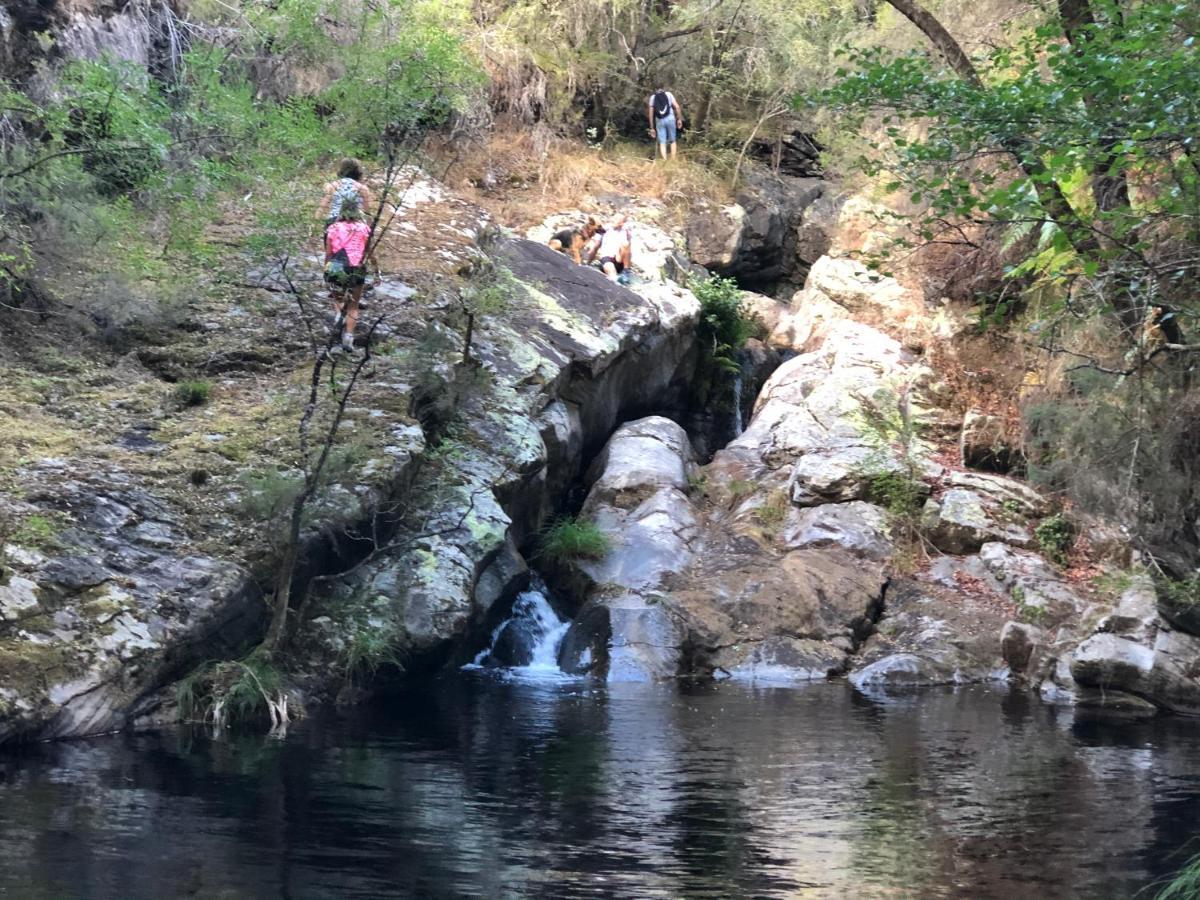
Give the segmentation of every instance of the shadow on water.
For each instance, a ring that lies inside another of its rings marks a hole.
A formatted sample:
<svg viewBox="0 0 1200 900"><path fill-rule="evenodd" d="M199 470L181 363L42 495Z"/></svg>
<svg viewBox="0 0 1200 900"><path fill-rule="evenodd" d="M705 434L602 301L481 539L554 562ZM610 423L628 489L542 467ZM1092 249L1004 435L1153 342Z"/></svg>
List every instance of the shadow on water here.
<svg viewBox="0 0 1200 900"><path fill-rule="evenodd" d="M221 738L190 730L40 746L0 758L0 895L26 898L504 896L631 897L945 897L1124 897L1174 869L1200 815L1200 724L1183 719L1112 720L1045 706L1023 695L977 689L863 697L841 683L762 691L730 685L679 688L647 685L607 686L584 680L521 680L478 671L413 687L373 709L301 723L284 741L249 734Z"/></svg>

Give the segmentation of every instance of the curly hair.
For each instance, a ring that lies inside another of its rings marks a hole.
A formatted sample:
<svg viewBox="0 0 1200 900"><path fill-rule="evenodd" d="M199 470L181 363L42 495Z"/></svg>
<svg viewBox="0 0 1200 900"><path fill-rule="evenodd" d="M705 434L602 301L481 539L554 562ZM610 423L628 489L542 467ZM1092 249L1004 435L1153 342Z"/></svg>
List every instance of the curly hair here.
<svg viewBox="0 0 1200 900"><path fill-rule="evenodd" d="M345 158L340 163L338 169L338 177L343 178L349 178L356 181L361 181L363 176L362 164L357 159L351 158Z"/></svg>

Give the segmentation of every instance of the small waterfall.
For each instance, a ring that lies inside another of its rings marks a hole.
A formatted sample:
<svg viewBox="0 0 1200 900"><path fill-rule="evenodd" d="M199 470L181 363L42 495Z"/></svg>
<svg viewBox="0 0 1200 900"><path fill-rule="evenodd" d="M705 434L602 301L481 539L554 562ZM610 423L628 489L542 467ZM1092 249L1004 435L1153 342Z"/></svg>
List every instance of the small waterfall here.
<svg viewBox="0 0 1200 900"><path fill-rule="evenodd" d="M557 659L559 647L571 623L559 618L547 598L547 589L544 583L535 576L529 590L520 593L514 602L511 615L497 626L492 634L489 646L477 655L470 667L509 668L533 674L560 674Z"/></svg>
<svg viewBox="0 0 1200 900"><path fill-rule="evenodd" d="M735 439L744 432L742 400L743 388L743 378L741 362L739 358L739 365L733 380L733 395L732 434Z"/></svg>

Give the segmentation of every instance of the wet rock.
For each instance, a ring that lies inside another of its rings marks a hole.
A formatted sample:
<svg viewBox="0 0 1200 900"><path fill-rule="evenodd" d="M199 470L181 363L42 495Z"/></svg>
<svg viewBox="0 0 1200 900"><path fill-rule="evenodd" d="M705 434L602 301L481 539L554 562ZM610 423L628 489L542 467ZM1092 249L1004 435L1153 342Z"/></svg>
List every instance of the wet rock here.
<svg viewBox="0 0 1200 900"><path fill-rule="evenodd" d="M1025 674L1035 649L1044 642L1044 635L1041 629L1029 624L1010 621L1006 623L1001 633L1001 651L1004 660L1014 674Z"/></svg>
<svg viewBox="0 0 1200 900"><path fill-rule="evenodd" d="M608 668L609 646L613 635L609 608L600 602L592 601L584 606L571 624L560 646L558 660L559 667L569 675L586 675L595 672L606 673Z"/></svg>
<svg viewBox="0 0 1200 900"><path fill-rule="evenodd" d="M473 595L473 603L475 615L483 620L497 603L514 596L528 584L530 575L529 568L525 560L518 551L510 534L495 558L480 575L476 583Z"/></svg>
<svg viewBox="0 0 1200 900"><path fill-rule="evenodd" d="M535 622L524 618L512 618L503 624L497 634L487 660L488 665L507 667L519 667L526 666L533 660L533 651L542 635Z"/></svg>
<svg viewBox="0 0 1200 900"><path fill-rule="evenodd" d="M1096 634L1084 641L1072 654L1070 666L1071 675L1077 685L1088 687L1108 687L1121 690L1137 689L1154 666L1154 650L1133 641L1113 634Z"/></svg>
<svg viewBox="0 0 1200 900"><path fill-rule="evenodd" d="M893 551L889 536L889 529L886 510L869 503L855 501L847 503L823 505L814 508L790 510L781 537L782 545L789 549L836 546L870 559L887 560Z"/></svg>
<svg viewBox="0 0 1200 900"><path fill-rule="evenodd" d="M827 679L845 668L845 650L827 642L781 635L767 638L750 646L743 658L727 672L728 676L736 680L762 684L786 684Z"/></svg>
<svg viewBox="0 0 1200 900"><path fill-rule="evenodd" d="M680 674L680 658L684 635L676 620L658 603L652 603L645 597L633 593L605 601L611 624L611 636L608 652L607 679L612 682L631 682L670 679Z"/></svg>
<svg viewBox="0 0 1200 900"><path fill-rule="evenodd" d="M871 686L917 686L943 683L949 680L948 676L929 660L910 654L901 654L887 655L860 669L857 669L848 676L850 682L859 689Z"/></svg>
<svg viewBox="0 0 1200 900"><path fill-rule="evenodd" d="M690 442L685 431L676 423L663 417L654 416L623 424L612 436L594 462L589 472L588 480L591 484L590 500L595 504L605 504L625 508L635 504L649 493L662 488L673 488L679 491L687 491L694 463Z"/></svg>
<svg viewBox="0 0 1200 900"><path fill-rule="evenodd" d="M935 684L991 681L1004 675L999 636L1004 619L1003 614L980 598L949 588L908 578L896 578L888 585L882 615L852 659L850 680L858 686L877 684Z"/></svg>

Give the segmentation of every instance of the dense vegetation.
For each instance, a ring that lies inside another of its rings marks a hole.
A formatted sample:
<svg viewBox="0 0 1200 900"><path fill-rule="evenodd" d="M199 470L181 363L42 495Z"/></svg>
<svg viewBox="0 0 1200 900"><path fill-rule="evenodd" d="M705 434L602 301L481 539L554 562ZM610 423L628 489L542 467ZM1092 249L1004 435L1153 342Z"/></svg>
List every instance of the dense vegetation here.
<svg viewBox="0 0 1200 900"><path fill-rule="evenodd" d="M821 98L853 122L879 131L885 139L862 155L860 165L920 211L917 225L877 262L929 243L990 250L1005 268L995 288L980 294L985 320L1007 326L1015 341L1040 349L1052 376L1045 391L1025 404L1031 476L1068 493L1083 507L1123 519L1161 564L1181 575L1197 560L1199 501L1200 399L1193 387L1199 309L1194 286L1200 262L1200 74L1195 39L1200 17L1188 3L1074 0L1047 17L1031 8L1002 41L973 59L937 23L921 25L939 54L916 51L897 55L875 48L850 52L839 83Z"/></svg>
<svg viewBox="0 0 1200 900"><path fill-rule="evenodd" d="M8 306L56 313L89 296L84 313L105 330L162 318L181 268L198 275L221 267L223 250L205 231L215 220L234 215L252 253L286 255L312 239L315 226L314 169L342 155L384 156L403 151L481 96L482 74L436 6L400 1L355 8L288 0L217 8L200 22L176 22L187 40L173 46L156 75L118 59L70 60L57 71L53 92L11 84L5 89L2 137L6 171L0 174L0 297ZM245 198L232 212L227 205L234 196ZM317 87L298 91L301 80Z"/></svg>

